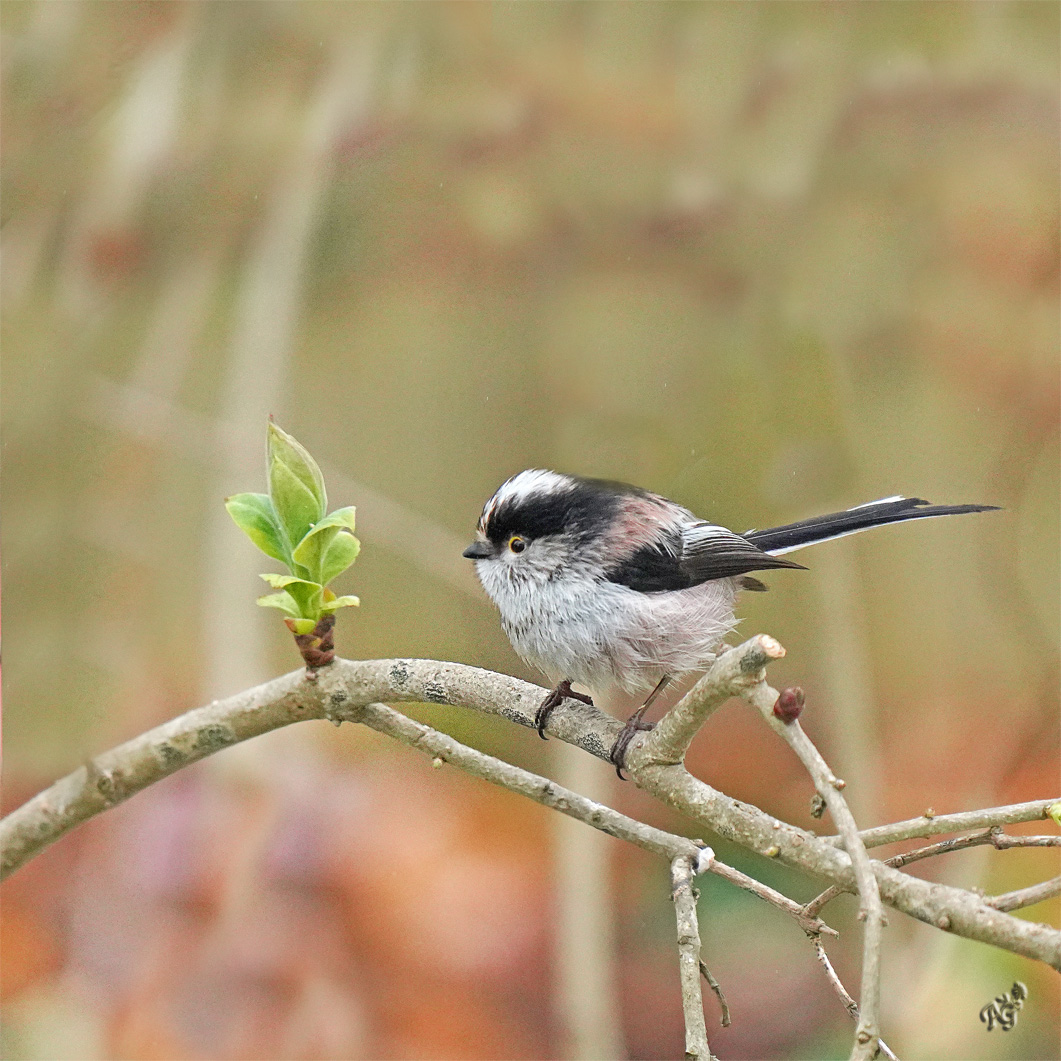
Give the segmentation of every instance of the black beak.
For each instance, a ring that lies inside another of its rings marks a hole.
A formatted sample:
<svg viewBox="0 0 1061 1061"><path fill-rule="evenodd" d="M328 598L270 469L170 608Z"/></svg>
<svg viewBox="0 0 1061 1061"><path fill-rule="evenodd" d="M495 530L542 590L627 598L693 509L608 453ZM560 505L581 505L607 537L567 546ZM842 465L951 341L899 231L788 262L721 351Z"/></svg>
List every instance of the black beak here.
<svg viewBox="0 0 1061 1061"><path fill-rule="evenodd" d="M471 544L463 551L462 556L469 559L480 560L490 558L493 554L493 550L489 542L477 541Z"/></svg>

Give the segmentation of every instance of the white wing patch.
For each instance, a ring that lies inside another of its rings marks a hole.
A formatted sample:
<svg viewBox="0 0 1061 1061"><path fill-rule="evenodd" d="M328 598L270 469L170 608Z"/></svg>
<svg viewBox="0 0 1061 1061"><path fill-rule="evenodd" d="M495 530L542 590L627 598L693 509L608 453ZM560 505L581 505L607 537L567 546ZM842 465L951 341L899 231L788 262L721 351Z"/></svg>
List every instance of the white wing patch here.
<svg viewBox="0 0 1061 1061"><path fill-rule="evenodd" d="M703 522L699 522L691 525L687 525L682 528L682 537L686 550L694 552L707 548L711 548L712 544L727 545L748 550L749 543L741 536L721 526Z"/></svg>

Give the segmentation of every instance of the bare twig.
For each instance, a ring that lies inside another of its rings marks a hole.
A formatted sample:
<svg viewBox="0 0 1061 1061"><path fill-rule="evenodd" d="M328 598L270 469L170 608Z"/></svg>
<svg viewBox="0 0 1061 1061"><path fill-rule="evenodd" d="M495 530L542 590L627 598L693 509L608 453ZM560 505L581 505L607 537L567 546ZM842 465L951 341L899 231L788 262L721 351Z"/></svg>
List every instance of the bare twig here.
<svg viewBox="0 0 1061 1061"><path fill-rule="evenodd" d="M794 918L804 931L838 936L837 932L816 917L808 917L800 904L714 857L714 853L699 842L655 828L569 790L550 780L471 748L378 702L351 712L351 721L356 721L490 782L518 793L649 852L670 859L692 859L696 873L710 872L750 892Z"/></svg>
<svg viewBox="0 0 1061 1061"><path fill-rule="evenodd" d="M712 974L702 959L699 964L701 976L708 982L709 986L718 999L721 1010L721 1014L720 1023L723 1028L729 1027L732 1022L730 1012L726 998L720 984Z"/></svg>
<svg viewBox="0 0 1061 1061"><path fill-rule="evenodd" d="M1001 850L1016 848L1041 847L1054 847L1061 846L1061 835L1010 835L1000 833L1000 826L998 830L993 830L992 844L996 849Z"/></svg>
<svg viewBox="0 0 1061 1061"><path fill-rule="evenodd" d="M987 904L1001 911L1010 911L1036 904L1061 894L1061 875L1045 882L985 899Z"/></svg>
<svg viewBox="0 0 1061 1061"><path fill-rule="evenodd" d="M810 938L814 946L818 960L823 967L832 987L852 1017L858 1021L858 1004L847 991L835 970L819 937L811 933Z"/></svg>
<svg viewBox="0 0 1061 1061"><path fill-rule="evenodd" d="M900 867L929 857L977 846L990 844L998 850L1005 850L1017 848L1061 846L1061 835L1014 836L1003 833L1001 826L996 826L983 832L939 842L892 856L885 860L886 865Z"/></svg>
<svg viewBox="0 0 1061 1061"><path fill-rule="evenodd" d="M841 793L844 783L837 778L794 717L784 722L775 711L781 696L763 680L744 692L744 698L759 710L766 722L792 747L812 778L816 790L824 799L844 841L844 846L851 860L861 905L859 916L864 919L863 963L860 994L859 1016L851 1058L869 1061L878 1053L880 992L880 955L885 918L878 883L854 819ZM802 695L788 690L791 699L802 706Z"/></svg>
<svg viewBox="0 0 1061 1061"><path fill-rule="evenodd" d="M738 695L761 679L763 669L768 663L785 656L785 650L776 640L765 635L760 635L736 648L728 649L719 656L707 672L682 699L671 708L648 734L638 742L641 750L641 761L667 765L677 764L683 761L693 739L713 712L727 700Z"/></svg>
<svg viewBox="0 0 1061 1061"><path fill-rule="evenodd" d="M672 898L675 904L680 977L685 1029L685 1058L689 1061L708 1061L711 1057L707 1036L700 982L701 976L700 941L693 881L696 863L685 857L676 857L671 864Z"/></svg>
<svg viewBox="0 0 1061 1061"><path fill-rule="evenodd" d="M474 749L381 703L371 703L363 707L352 707L336 717L360 723L476 776L524 796L670 861L679 858L698 860L704 849L691 840L642 823L559 785L549 779Z"/></svg>
<svg viewBox="0 0 1061 1061"><path fill-rule="evenodd" d="M518 793L657 854L678 851L671 860L672 892L676 907L680 968L686 1024L686 1057L708 1061L709 1057L699 979L701 965L695 894L691 886L694 875L709 868L714 861L713 853L692 841L647 826L536 775L471 748L384 705L373 703L355 711L354 720L502 787ZM719 988L707 974L723 1004L724 1024L728 1024L728 1008Z"/></svg>
<svg viewBox="0 0 1061 1061"><path fill-rule="evenodd" d="M1059 798L1046 799L987 809L943 815L927 814L917 818L863 830L860 834L866 847L870 848L910 839L1045 819L1051 806L1059 802ZM826 836L824 840L837 846L843 846L840 836Z"/></svg>
<svg viewBox="0 0 1061 1061"><path fill-rule="evenodd" d="M1000 850L1023 847L1061 846L1061 836L1012 836L1002 833L1000 825L991 829L964 837L950 839L890 857L883 861L885 865L896 868L934 856L989 844ZM826 904L844 892L833 885L803 907L809 917L817 917ZM997 909L1002 909L989 901L985 900Z"/></svg>
<svg viewBox="0 0 1061 1061"><path fill-rule="evenodd" d="M715 859L705 869L754 894L792 916L806 933L818 933L835 937L839 935L835 930L820 920L813 914L808 915L805 908L777 891L732 867Z"/></svg>
<svg viewBox="0 0 1061 1061"><path fill-rule="evenodd" d="M419 660L338 661L320 671L317 683L305 682L305 671L298 671L184 715L95 757L92 772L83 766L45 790L0 822L0 872L7 874L74 827L185 766L240 741L306 719L353 718L361 705L381 701L446 703L503 717L530 729L544 689L508 676L453 663ZM851 891L857 888L849 856L829 843L719 792L693 777L680 765L648 765L632 774L637 785L704 827L743 847ZM873 862L883 900L908 915L967 938L975 939L1061 967L1061 934L1051 927L997 911L972 892L922 880ZM578 746L604 761L620 729L620 722L589 706L565 701L549 718L548 734Z"/></svg>
<svg viewBox="0 0 1061 1061"><path fill-rule="evenodd" d="M814 933L807 933L815 949L817 957L824 970L831 985L850 1015L857 1023L859 1019L859 1012L858 1005L846 989L835 970L821 941L820 936ZM882 1039L878 1039L880 1052L893 1061L898 1061L896 1056Z"/></svg>

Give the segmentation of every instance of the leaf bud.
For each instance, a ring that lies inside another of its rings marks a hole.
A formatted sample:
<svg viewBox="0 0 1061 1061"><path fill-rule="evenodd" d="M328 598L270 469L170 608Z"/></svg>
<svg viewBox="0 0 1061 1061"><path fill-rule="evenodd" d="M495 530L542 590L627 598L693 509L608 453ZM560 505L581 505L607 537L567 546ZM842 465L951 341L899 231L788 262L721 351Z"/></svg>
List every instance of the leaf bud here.
<svg viewBox="0 0 1061 1061"><path fill-rule="evenodd" d="M778 697L773 708L774 715L784 723L791 724L799 718L805 703L805 694L801 687L790 687L783 690Z"/></svg>

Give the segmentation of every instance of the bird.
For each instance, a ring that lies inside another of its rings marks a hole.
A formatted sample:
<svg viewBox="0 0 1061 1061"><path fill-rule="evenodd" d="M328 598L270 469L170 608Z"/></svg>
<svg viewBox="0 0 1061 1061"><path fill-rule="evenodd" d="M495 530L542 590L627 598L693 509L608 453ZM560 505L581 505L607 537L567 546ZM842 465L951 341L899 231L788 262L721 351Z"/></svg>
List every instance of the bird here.
<svg viewBox="0 0 1061 1061"><path fill-rule="evenodd" d="M736 625L735 606L739 591L764 591L768 587L751 572L807 568L784 557L795 550L888 524L927 518L997 510L997 505L940 505L898 495L769 529L735 533L658 494L627 483L530 468L508 478L484 504L474 540L462 553L473 561L482 586L499 611L501 625L517 654L556 684L535 713L535 726L542 739L550 712L568 696L592 706L592 696L571 689L576 683L599 694L610 688L647 695L641 707L627 720L608 756L620 777L629 743L637 732L653 728L643 715L667 685L691 673L704 672L726 646L723 639Z"/></svg>

